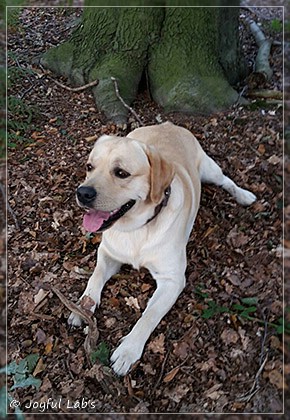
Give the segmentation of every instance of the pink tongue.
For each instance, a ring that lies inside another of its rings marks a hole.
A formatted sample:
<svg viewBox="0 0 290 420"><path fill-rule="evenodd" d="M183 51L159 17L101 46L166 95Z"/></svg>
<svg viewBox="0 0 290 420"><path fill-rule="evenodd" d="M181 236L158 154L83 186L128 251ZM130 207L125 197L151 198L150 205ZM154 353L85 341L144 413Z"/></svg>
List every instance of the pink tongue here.
<svg viewBox="0 0 290 420"><path fill-rule="evenodd" d="M91 210L89 212L84 215L83 221L83 225L85 229L89 232L97 232L100 228L102 225L104 221L108 220L110 216L110 212Z"/></svg>

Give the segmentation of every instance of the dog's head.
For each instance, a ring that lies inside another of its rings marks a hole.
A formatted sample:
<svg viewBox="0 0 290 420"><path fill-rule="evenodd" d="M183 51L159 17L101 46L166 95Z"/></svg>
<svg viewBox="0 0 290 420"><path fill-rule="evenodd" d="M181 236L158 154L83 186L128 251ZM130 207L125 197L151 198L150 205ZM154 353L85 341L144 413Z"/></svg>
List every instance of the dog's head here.
<svg viewBox="0 0 290 420"><path fill-rule="evenodd" d="M129 230L139 227L153 215L155 206L163 200L165 190L170 184L174 175L173 166L164 160L154 146L148 146L134 139L103 135L96 143L89 157L87 164L87 175L85 181L77 188L77 201L79 205L87 210L84 219L84 227L91 232L104 231L120 220L118 226L123 229Z"/></svg>

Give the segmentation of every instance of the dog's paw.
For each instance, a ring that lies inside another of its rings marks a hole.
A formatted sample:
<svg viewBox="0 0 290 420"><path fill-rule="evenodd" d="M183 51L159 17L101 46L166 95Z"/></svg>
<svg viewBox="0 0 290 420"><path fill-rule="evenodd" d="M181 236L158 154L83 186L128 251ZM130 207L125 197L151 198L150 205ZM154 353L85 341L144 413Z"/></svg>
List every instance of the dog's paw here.
<svg viewBox="0 0 290 420"><path fill-rule="evenodd" d="M239 189L236 196L236 198L238 203L244 206L249 206L255 202L257 198L253 193L247 190L240 188Z"/></svg>
<svg viewBox="0 0 290 420"><path fill-rule="evenodd" d="M114 352L111 357L112 368L117 375L123 376L127 374L131 366L138 360L139 360L142 354L143 348L140 349L136 344L134 344L125 338L121 344L117 348Z"/></svg>
<svg viewBox="0 0 290 420"><path fill-rule="evenodd" d="M76 327L80 327L82 324L82 318L80 316L73 312L71 312L70 317L69 315L68 321L67 321L69 325Z"/></svg>

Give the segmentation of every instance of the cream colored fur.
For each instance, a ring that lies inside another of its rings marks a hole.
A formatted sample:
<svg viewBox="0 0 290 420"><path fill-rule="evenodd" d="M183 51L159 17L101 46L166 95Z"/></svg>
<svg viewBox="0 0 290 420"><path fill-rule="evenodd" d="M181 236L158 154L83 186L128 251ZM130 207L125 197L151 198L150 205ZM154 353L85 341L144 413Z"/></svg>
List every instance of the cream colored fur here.
<svg viewBox="0 0 290 420"><path fill-rule="evenodd" d="M110 211L120 207L132 198L137 204L104 233L99 247L97 265L82 296L90 296L95 302L92 312L99 305L103 287L108 279L118 271L123 263L131 264L135 268L146 267L156 281L157 287L144 312L129 334L123 338L120 344L111 356L112 367L117 374L125 375L133 364L141 357L145 344L153 330L174 304L185 285L186 255L186 245L199 207L201 182L215 183L225 189L241 204L246 206L252 204L256 198L252 193L239 187L230 179L224 175L219 167L202 149L195 137L187 130L167 122L160 125L139 128L130 133L126 138L111 136L102 136L96 143L89 157L89 162L94 168L82 185L95 187L97 194L95 206L98 210ZM164 199L164 189L171 184L171 193L168 203L152 221L147 223L154 214L155 208ZM132 175L127 180L117 180L111 169L117 164ZM81 318L72 312L68 322L75 326L81 325Z"/></svg>

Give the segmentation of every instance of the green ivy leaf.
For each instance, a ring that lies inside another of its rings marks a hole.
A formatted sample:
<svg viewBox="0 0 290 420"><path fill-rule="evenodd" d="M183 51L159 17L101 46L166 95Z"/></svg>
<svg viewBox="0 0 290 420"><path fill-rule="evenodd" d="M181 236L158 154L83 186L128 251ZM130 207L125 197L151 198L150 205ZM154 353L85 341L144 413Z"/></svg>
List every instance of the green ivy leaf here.
<svg viewBox="0 0 290 420"><path fill-rule="evenodd" d="M5 418L7 414L7 391L5 386L3 386L0 390L0 418Z"/></svg>
<svg viewBox="0 0 290 420"><path fill-rule="evenodd" d="M245 297L247 298L243 298L242 297L241 302L247 305L256 305L258 302L258 298L256 297Z"/></svg>
<svg viewBox="0 0 290 420"><path fill-rule="evenodd" d="M245 308L245 306L239 304L235 304L231 307L234 309L238 311L243 311Z"/></svg>
<svg viewBox="0 0 290 420"><path fill-rule="evenodd" d="M18 366L16 362L14 361L12 361L9 365L4 367L0 369L0 373L6 373L8 375L15 374L17 371Z"/></svg>
<svg viewBox="0 0 290 420"><path fill-rule="evenodd" d="M32 373L37 364L37 363L39 359L39 354L35 353L36 354L31 354L27 356L24 360L26 361L27 365L27 371L30 373Z"/></svg>
<svg viewBox="0 0 290 420"><path fill-rule="evenodd" d="M104 365L109 365L109 355L110 351L106 343L105 342L101 342L97 347L96 350L92 352L90 356L92 363L95 363L97 359L98 360Z"/></svg>
<svg viewBox="0 0 290 420"><path fill-rule="evenodd" d="M38 390L42 382L41 380L36 378L31 375L29 375L29 376L17 381L16 380L14 384L11 388L11 390L13 390L17 388L25 388L31 386L33 386ZM16 375L15 374L14 380L16 379Z"/></svg>

